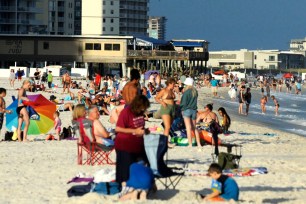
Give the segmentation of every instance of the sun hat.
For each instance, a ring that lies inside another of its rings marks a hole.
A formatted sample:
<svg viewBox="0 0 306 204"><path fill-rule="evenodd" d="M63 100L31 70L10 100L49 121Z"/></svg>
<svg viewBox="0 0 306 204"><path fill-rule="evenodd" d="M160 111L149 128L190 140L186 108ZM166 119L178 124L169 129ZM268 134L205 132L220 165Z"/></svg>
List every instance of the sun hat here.
<svg viewBox="0 0 306 204"><path fill-rule="evenodd" d="M189 86L193 86L194 80L191 78L189 77L185 79L184 84Z"/></svg>

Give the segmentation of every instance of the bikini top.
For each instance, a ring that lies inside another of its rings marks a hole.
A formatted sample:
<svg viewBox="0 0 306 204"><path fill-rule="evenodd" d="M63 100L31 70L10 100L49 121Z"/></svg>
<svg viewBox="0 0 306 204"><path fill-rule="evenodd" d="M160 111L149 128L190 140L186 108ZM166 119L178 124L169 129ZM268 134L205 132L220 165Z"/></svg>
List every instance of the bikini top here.
<svg viewBox="0 0 306 204"><path fill-rule="evenodd" d="M167 93L168 94L166 94L161 98L164 100L171 100L175 99L175 96L172 95Z"/></svg>

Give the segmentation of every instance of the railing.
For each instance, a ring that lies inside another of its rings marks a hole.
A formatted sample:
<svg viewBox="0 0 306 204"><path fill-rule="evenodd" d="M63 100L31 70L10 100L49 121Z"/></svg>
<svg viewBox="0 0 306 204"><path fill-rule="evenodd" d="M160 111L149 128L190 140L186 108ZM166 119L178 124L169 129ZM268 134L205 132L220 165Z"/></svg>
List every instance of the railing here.
<svg viewBox="0 0 306 204"><path fill-rule="evenodd" d="M178 51L164 51L144 50L128 50L127 54L128 58L141 59L145 58L152 59L177 59L181 60L194 59L203 59L204 55L204 53L198 52Z"/></svg>
<svg viewBox="0 0 306 204"><path fill-rule="evenodd" d="M16 11L16 7L14 6L0 6L0 11Z"/></svg>

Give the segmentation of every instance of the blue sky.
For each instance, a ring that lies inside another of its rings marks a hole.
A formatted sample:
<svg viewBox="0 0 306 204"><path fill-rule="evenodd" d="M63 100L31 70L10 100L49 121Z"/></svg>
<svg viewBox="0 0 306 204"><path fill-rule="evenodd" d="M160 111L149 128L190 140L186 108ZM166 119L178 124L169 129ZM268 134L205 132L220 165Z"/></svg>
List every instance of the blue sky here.
<svg viewBox="0 0 306 204"><path fill-rule="evenodd" d="M167 40L174 39L204 39L210 42L209 50L226 50L249 49L272 49L289 50L289 43L291 39L302 39L306 37L306 0L150 0L150 10L149 15L164 16L168 19L166 36Z"/></svg>

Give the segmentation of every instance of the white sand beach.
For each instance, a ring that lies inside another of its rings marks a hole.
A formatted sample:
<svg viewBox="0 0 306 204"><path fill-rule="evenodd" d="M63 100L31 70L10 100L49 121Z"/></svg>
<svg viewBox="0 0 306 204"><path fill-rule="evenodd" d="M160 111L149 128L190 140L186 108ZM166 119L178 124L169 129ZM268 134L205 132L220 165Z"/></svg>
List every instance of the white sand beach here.
<svg viewBox="0 0 306 204"><path fill-rule="evenodd" d="M16 203L20 204L27 203L35 204L46 203L118 203L117 196L104 196L93 193L89 193L82 197L68 198L67 191L70 187L79 183L66 184L81 171L90 175L103 168L116 168L110 165L96 166L85 166L77 165L77 146L76 141L44 141L45 135L28 136L35 141L26 143L12 142L0 142L0 183L1 189L0 203ZM233 119L230 130L236 132L228 136L219 135L223 142L239 144L243 145L240 167L266 167L269 172L265 174L235 178L240 188L240 203L306 203L306 156L306 138L267 127L249 124L246 116L242 123ZM176 190L164 190L158 182L158 192L150 195L146 203L199 203L196 193L210 193L211 178L203 175L185 175L177 186ZM192 170L206 171L212 162L211 154L212 150L211 146L205 145L200 152L197 148L177 147L169 150L169 159L182 160L189 162L188 167ZM7 89L6 101L8 106L12 101L11 96L17 94L17 90L10 88L7 79L2 78L1 86ZM211 100L209 88L200 88L199 93L199 104L204 104ZM64 127L71 125L71 112L67 111L59 113ZM102 123L107 127L111 127L107 116L101 116ZM145 126L160 125L161 120L151 120ZM221 94L227 94L227 89L220 88ZM48 98L52 93L39 92ZM2 129L1 137L4 138L5 124ZM153 103L151 109L157 109L158 105ZM251 135L242 135L237 132L247 132ZM265 133L275 134L275 136L266 136ZM21 86L17 82L15 87ZM220 151L227 151L223 147ZM61 94L55 94L58 98ZM215 111L219 107L214 107ZM129 201L125 203L133 203Z"/></svg>

